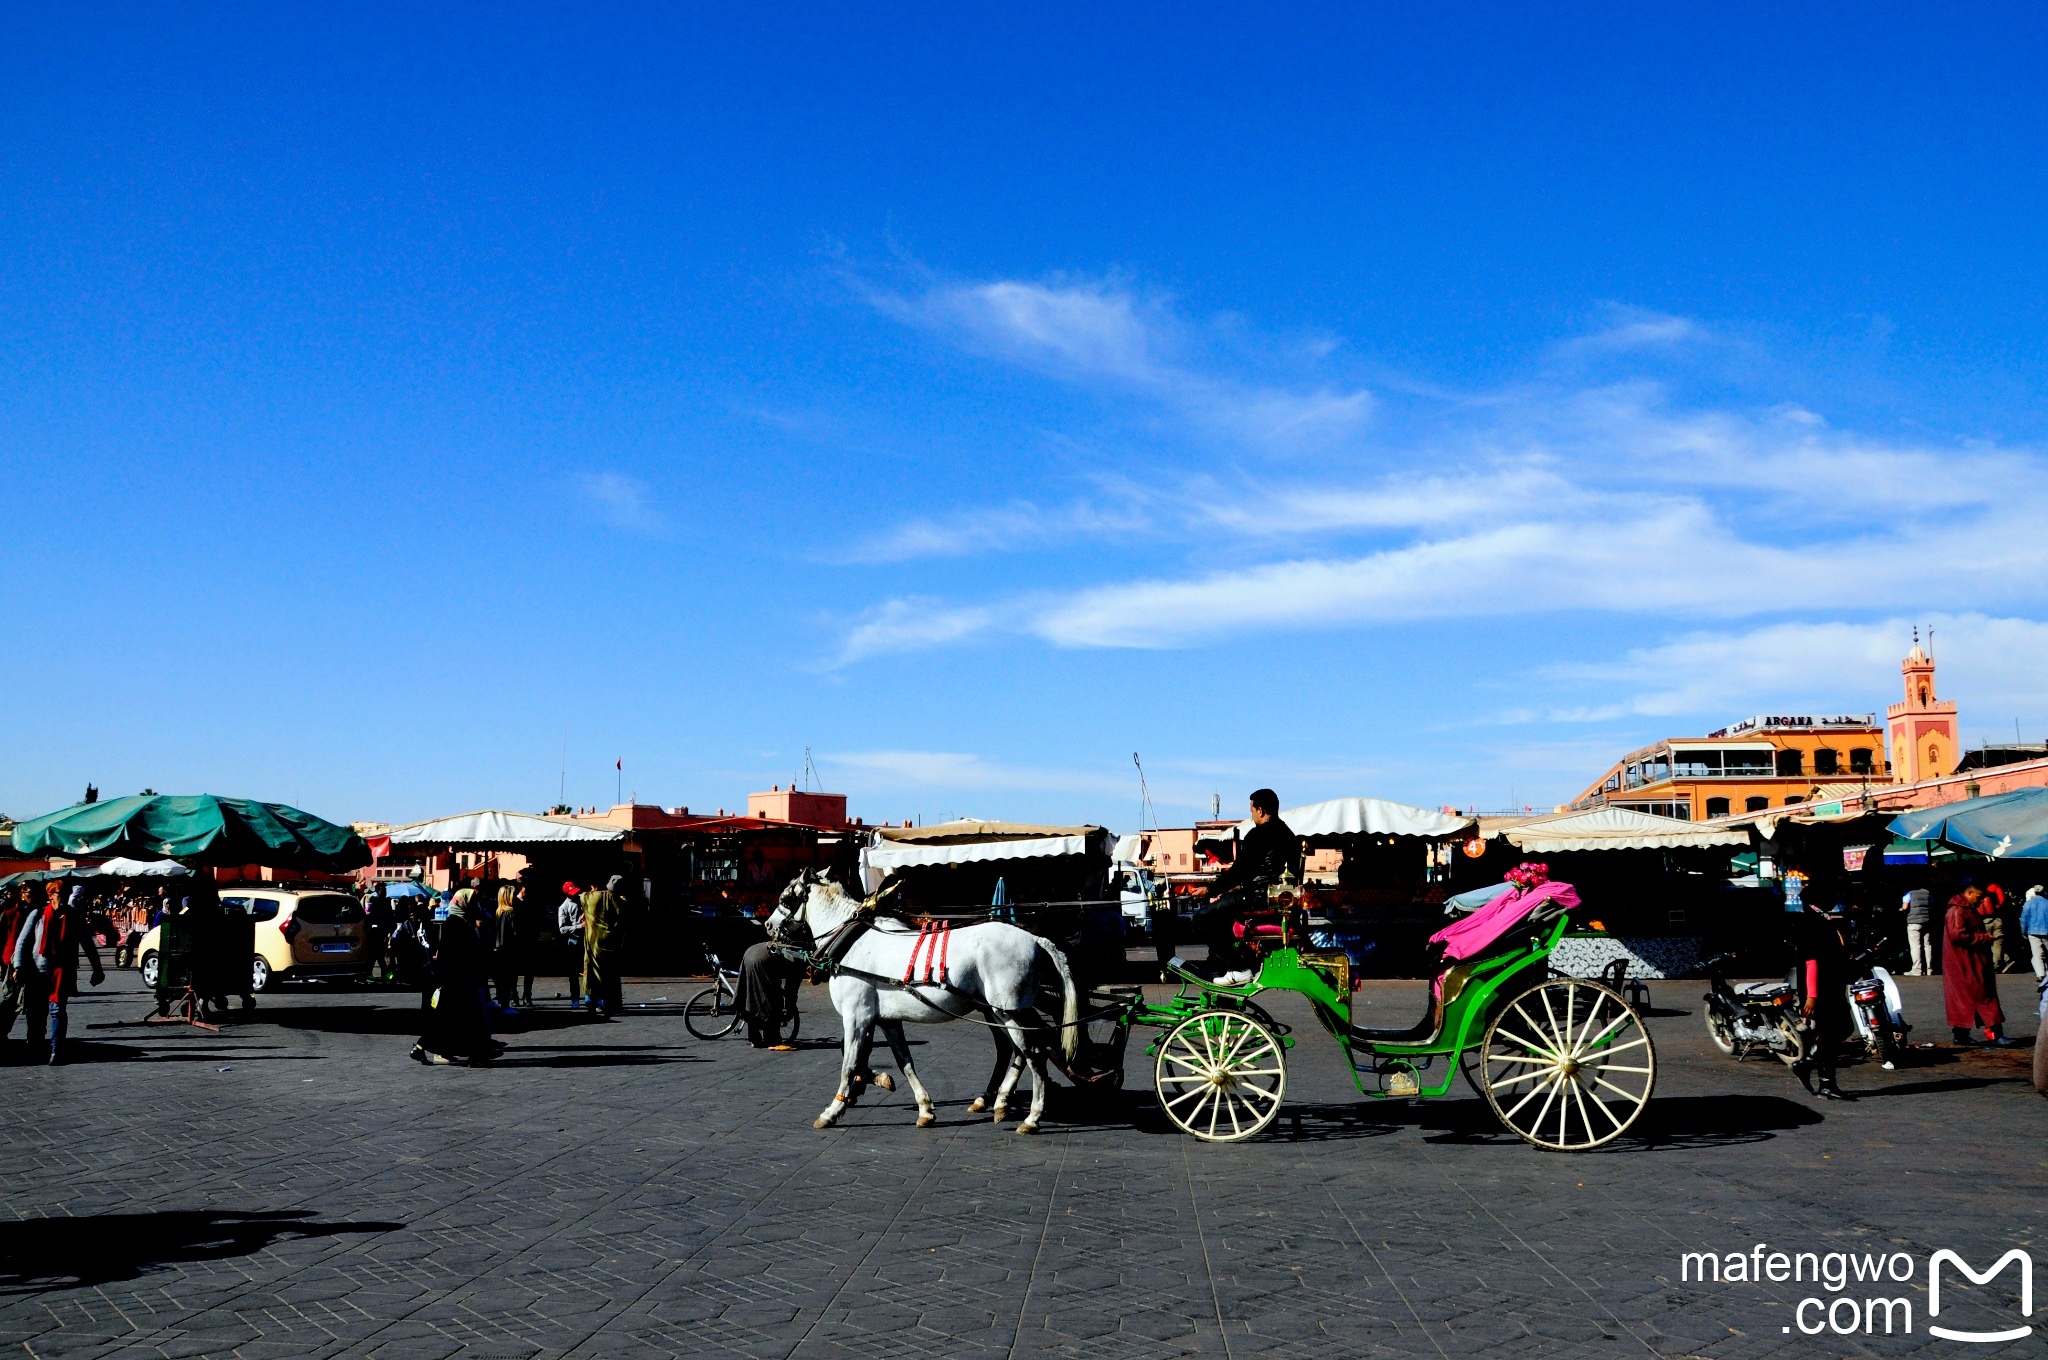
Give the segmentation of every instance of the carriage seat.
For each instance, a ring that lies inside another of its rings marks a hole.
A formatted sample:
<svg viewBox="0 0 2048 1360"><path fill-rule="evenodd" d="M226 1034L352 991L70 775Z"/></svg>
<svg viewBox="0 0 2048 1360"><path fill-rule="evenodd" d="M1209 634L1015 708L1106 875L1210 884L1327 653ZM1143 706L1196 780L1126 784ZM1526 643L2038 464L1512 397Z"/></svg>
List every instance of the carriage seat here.
<svg viewBox="0 0 2048 1360"><path fill-rule="evenodd" d="M1445 1012L1450 1004L1460 996L1470 981L1473 969L1471 964L1460 962L1447 969L1433 986L1428 1010L1415 1025L1405 1030L1391 1029L1369 1029L1351 1025L1349 1037L1354 1041L1370 1044L1417 1044L1431 1042L1441 1035Z"/></svg>

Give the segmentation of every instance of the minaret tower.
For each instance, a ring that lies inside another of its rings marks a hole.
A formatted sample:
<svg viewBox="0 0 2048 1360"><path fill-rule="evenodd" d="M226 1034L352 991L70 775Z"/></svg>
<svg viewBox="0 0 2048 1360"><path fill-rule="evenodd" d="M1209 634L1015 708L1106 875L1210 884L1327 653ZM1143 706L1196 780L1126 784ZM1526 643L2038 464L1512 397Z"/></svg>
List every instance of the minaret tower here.
<svg viewBox="0 0 2048 1360"><path fill-rule="evenodd" d="M1956 703L1937 699L1935 684L1936 662L1922 647L1915 627L1913 647L1901 664L1906 701L1888 706L1887 713L1893 778L1895 783L1915 783L1953 773L1961 751Z"/></svg>

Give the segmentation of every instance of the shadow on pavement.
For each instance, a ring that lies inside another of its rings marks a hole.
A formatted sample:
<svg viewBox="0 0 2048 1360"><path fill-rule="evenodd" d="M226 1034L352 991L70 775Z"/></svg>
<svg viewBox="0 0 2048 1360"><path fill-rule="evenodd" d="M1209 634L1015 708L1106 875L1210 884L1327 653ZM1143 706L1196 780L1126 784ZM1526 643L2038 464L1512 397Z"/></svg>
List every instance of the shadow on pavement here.
<svg viewBox="0 0 2048 1360"><path fill-rule="evenodd" d="M286 1240L388 1232L406 1226L396 1222L316 1223L308 1210L249 1214L214 1211L171 1211L152 1213L0 1220L0 1295L38 1293L135 1279L156 1267L245 1256Z"/></svg>
<svg viewBox="0 0 2048 1360"><path fill-rule="evenodd" d="M1957 1077L1850 1090L1859 1101L1877 1098L1912 1095L1932 1094L2028 1082L2029 1078L2012 1076L2008 1077Z"/></svg>
<svg viewBox="0 0 2048 1360"><path fill-rule="evenodd" d="M681 1053L669 1048L653 1045L553 1045L544 1047L516 1048L486 1065L495 1068L585 1068L705 1063L711 1059Z"/></svg>
<svg viewBox="0 0 2048 1360"><path fill-rule="evenodd" d="M163 1048L98 1040L66 1039L60 1066L121 1062L151 1063L206 1062L229 1064L244 1062L315 1062L324 1060L320 1055L281 1053L282 1045L251 1045L225 1049L208 1047L196 1048L183 1043ZM18 1043L0 1066L41 1065L39 1057L24 1057Z"/></svg>
<svg viewBox="0 0 2048 1360"><path fill-rule="evenodd" d="M1407 1129L1420 1130L1431 1144L1513 1146L1523 1141L1501 1125L1485 1101L1463 1097L1419 1101L1288 1103L1264 1137L1268 1140L1314 1142L1351 1141L1383 1137ZM1765 1141L1785 1131L1824 1123L1823 1114L1787 1097L1730 1096L1655 1098L1627 1134L1598 1151L1692 1149ZM1066 1103L1047 1111L1068 1125L1124 1123L1142 1133L1185 1137L1166 1119L1151 1091L1120 1094L1125 1110L1117 1119L1085 1117L1086 1112Z"/></svg>
<svg viewBox="0 0 2048 1360"><path fill-rule="evenodd" d="M418 1036L425 1012L415 1007L403 1005L352 1004L332 1006L300 1006L233 1013L229 1027L242 1031L262 1025L340 1034ZM516 1017L498 1021L498 1033L509 1034L552 1032L593 1023L582 1015L568 1012L523 1011Z"/></svg>
<svg viewBox="0 0 2048 1360"><path fill-rule="evenodd" d="M1636 1125L1617 1145L1634 1142L1658 1149L1684 1150L1765 1141L1782 1132L1822 1124L1826 1118L1820 1111L1789 1097L1748 1095L1721 1095L1661 1098L1653 1098Z"/></svg>

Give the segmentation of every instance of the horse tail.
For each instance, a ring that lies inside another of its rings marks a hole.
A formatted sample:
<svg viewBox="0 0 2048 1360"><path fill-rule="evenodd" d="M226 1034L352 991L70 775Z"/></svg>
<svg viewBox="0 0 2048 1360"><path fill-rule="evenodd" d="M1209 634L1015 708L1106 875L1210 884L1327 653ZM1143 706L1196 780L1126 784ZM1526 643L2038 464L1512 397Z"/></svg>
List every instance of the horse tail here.
<svg viewBox="0 0 2048 1360"><path fill-rule="evenodd" d="M1059 978L1063 993L1061 1051L1070 1064L1078 1056L1080 1040L1079 996L1067 962L1063 954L1055 945L1041 937L1038 941L1039 947L1051 962Z"/></svg>

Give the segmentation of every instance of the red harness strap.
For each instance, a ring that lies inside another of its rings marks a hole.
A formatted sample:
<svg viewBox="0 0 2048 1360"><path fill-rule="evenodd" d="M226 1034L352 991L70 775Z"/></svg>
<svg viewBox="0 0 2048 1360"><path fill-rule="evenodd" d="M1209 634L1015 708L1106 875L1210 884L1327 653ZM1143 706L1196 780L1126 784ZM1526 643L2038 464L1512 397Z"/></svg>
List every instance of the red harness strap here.
<svg viewBox="0 0 2048 1360"><path fill-rule="evenodd" d="M907 984L915 982L921 955L924 963L923 983L943 982L947 977L946 962L951 927L949 922L927 922L920 928L902 979Z"/></svg>

